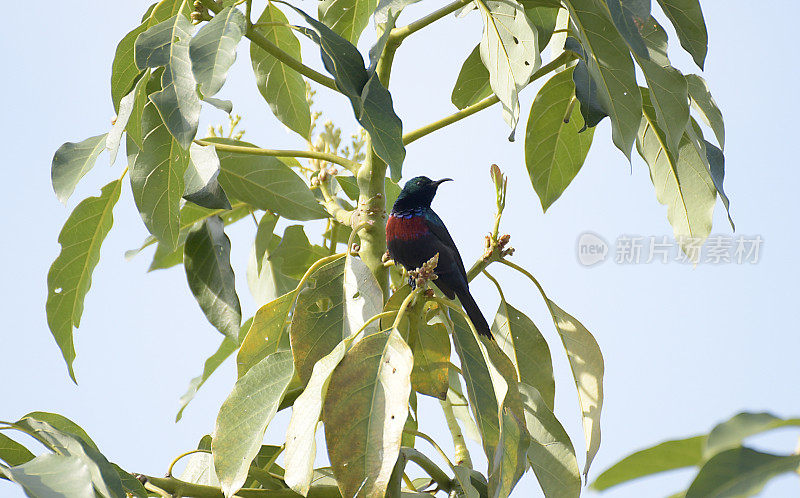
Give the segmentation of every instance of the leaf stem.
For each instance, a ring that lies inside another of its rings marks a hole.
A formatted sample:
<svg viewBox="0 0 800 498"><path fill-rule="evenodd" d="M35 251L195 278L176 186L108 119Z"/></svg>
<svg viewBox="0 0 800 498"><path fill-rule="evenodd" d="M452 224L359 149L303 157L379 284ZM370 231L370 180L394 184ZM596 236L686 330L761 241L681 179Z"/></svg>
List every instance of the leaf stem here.
<svg viewBox="0 0 800 498"><path fill-rule="evenodd" d="M189 455L197 453L211 453L210 451L202 449L194 449L181 454L174 459L169 466L167 472L167 477L174 477L172 472L175 465L183 458Z"/></svg>
<svg viewBox="0 0 800 498"><path fill-rule="evenodd" d="M147 483L166 492L168 496L180 496L186 498L225 498L220 488L182 481L173 477L161 478L145 476ZM299 494L289 489L270 490L266 489L243 488L236 492L236 496L243 498L301 498ZM338 487L329 485L312 486L306 498L341 498Z"/></svg>
<svg viewBox="0 0 800 498"><path fill-rule="evenodd" d="M431 437L424 433L417 431L411 430L407 431L402 431L425 440L434 448L443 460L447 463L449 467L454 468L454 466L451 460L438 444Z"/></svg>
<svg viewBox="0 0 800 498"><path fill-rule="evenodd" d="M493 105L499 102L499 98L495 95L492 95L451 115L414 130L403 135L403 143L407 145L429 134L472 115ZM532 75L529 83L534 81L540 78L577 57L573 52L564 52L554 60L543 66Z"/></svg>
<svg viewBox="0 0 800 498"><path fill-rule="evenodd" d="M457 465L462 465L472 469L472 460L461 429L454 415L453 406L448 399L443 400L439 400L442 408L449 431L450 431L454 446L454 458Z"/></svg>
<svg viewBox="0 0 800 498"><path fill-rule="evenodd" d="M407 309L414 298L420 293L422 289L421 287L417 287L404 299L398 311L395 319L393 323L392 328L398 328L401 321Z"/></svg>
<svg viewBox="0 0 800 498"><path fill-rule="evenodd" d="M324 160L341 166L352 172L356 172L361 165L354 161L342 157L335 154L326 153L313 150L278 150L218 143L200 139L193 140L199 145L210 146L214 146L216 150L230 152L253 155L280 157L296 157Z"/></svg>
<svg viewBox="0 0 800 498"><path fill-rule="evenodd" d="M333 79L305 65L300 61L292 56L270 41L262 34L257 31L252 25L249 25L245 35L252 42L273 56L284 64L307 78L333 90L339 92ZM218 4L215 0L199 0L208 10L216 14L222 10L222 5Z"/></svg>
<svg viewBox="0 0 800 498"><path fill-rule="evenodd" d="M425 455L414 448L402 447L401 450L407 459L415 463L427 473L437 484L440 490L448 492L452 489L452 481L443 470L442 470L431 460Z"/></svg>
<svg viewBox="0 0 800 498"><path fill-rule="evenodd" d="M506 301L501 287L498 281L492 275L488 273L488 271L484 269L482 272L495 286L496 287L502 301Z"/></svg>

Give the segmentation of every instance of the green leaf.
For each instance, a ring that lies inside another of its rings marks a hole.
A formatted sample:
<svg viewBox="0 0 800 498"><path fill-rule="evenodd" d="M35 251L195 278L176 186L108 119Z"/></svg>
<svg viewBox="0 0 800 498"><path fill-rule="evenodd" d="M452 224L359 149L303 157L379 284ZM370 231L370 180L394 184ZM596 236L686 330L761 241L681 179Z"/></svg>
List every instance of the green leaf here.
<svg viewBox="0 0 800 498"><path fill-rule="evenodd" d="M489 84L503 106L503 117L512 130L510 139L512 141L519 117L520 108L518 94L529 82L532 75L541 65L541 60L535 27L526 14L522 6L515 2L506 2L495 0L475 0L483 19L484 27L480 48L481 59L489 72Z"/></svg>
<svg viewBox="0 0 800 498"><path fill-rule="evenodd" d="M566 352L578 391L587 450L586 461L583 473L587 476L590 465L600 446L601 435L600 418L603 401L603 385L604 363L601 351L595 339L589 331L576 319L563 310L548 298L547 303Z"/></svg>
<svg viewBox="0 0 800 498"><path fill-rule="evenodd" d="M147 229L171 251L177 246L180 226L179 203L184 190L184 176L189 160L189 155L171 135L158 113L153 103L148 103L144 109L142 120L144 141L143 146L130 170L130 176L134 200Z"/></svg>
<svg viewBox="0 0 800 498"><path fill-rule="evenodd" d="M31 498L95 498L90 472L86 463L77 457L47 454L38 457L24 464L10 468L0 465L0 474L17 483L24 489L26 495Z"/></svg>
<svg viewBox="0 0 800 498"><path fill-rule="evenodd" d="M349 337L341 342L327 355L322 358L314 365L308 384L293 405L292 414L287 431L284 463L286 468L285 481L290 488L303 496L307 496L312 480L314 462L316 455L316 428L322 412L323 404L333 372L345 356L347 350L355 337Z"/></svg>
<svg viewBox="0 0 800 498"><path fill-rule="evenodd" d="M343 306L344 316L342 336L347 337L360 331L362 337L380 330L379 321L374 321L365 326L366 322L383 311L383 296L381 287L370 269L361 259L348 254L345 258L345 264L342 283L344 295Z"/></svg>
<svg viewBox="0 0 800 498"><path fill-rule="evenodd" d="M337 33L354 45L357 45L359 39L363 31L369 22L369 18L376 9L379 0L322 0L319 4L319 19Z"/></svg>
<svg viewBox="0 0 800 498"><path fill-rule="evenodd" d="M125 125L126 139L126 147L130 148L134 146L139 150L143 144L143 140L142 119L145 105L149 102L149 93L157 92L160 88L160 81L163 68L152 72L146 70L137 84L134 89L135 93L133 108ZM128 163L132 164L129 153Z"/></svg>
<svg viewBox="0 0 800 498"><path fill-rule="evenodd" d="M189 45L192 37L193 27L189 20L181 14L179 14L150 28L137 38L135 46L135 56L136 64L139 69L165 67L161 79L161 90L150 95L150 99L156 106L169 131L183 149L188 149L197 132L201 103L196 90L197 84L194 77L189 56Z"/></svg>
<svg viewBox="0 0 800 498"><path fill-rule="evenodd" d="M409 344L412 349L414 358L414 364L411 376L412 386L416 392L441 399L446 399L449 386L449 360L451 355L449 334L437 311L435 315L428 319L418 320L416 326L409 329Z"/></svg>
<svg viewBox="0 0 800 498"><path fill-rule="evenodd" d="M48 324L66 362L70 377L75 381L75 376L72 365L75 358L73 338L73 327L78 328L83 310L84 299L91 286L92 273L99 260L101 246L113 223L113 208L119 198L121 187L121 180L116 180L103 187L100 196L87 198L77 205L65 223L59 235L61 251L51 266L47 278L48 292L46 311Z"/></svg>
<svg viewBox="0 0 800 498"><path fill-rule="evenodd" d="M530 435L530 445L527 449L527 458L537 478L545 496L576 497L580 495L582 481L573 445L567 433L537 389L523 382L518 387L521 392L527 430Z"/></svg>
<svg viewBox="0 0 800 498"><path fill-rule="evenodd" d="M550 4L546 6L540 6L530 7L526 6L526 2L521 2L525 10L526 14L533 24L536 29L538 46L540 51L544 50L550 41L556 28L557 17L560 4L556 1L556 5Z"/></svg>
<svg viewBox="0 0 800 498"><path fill-rule="evenodd" d="M469 326L459 314L453 314L453 340L456 351L460 359L461 369L463 374L470 407L481 436L481 442L490 463L494 457L499 441L500 430L498 397L495 392L489 367L480 350L480 346Z"/></svg>
<svg viewBox="0 0 800 498"><path fill-rule="evenodd" d="M198 32L192 39L189 45L189 55L191 62L191 68L198 85L200 91L205 98L211 97L220 91L225 82L228 71L236 59L236 47L246 31L247 22L244 15L236 7L227 7L218 13L205 25Z"/></svg>
<svg viewBox="0 0 800 498"><path fill-rule="evenodd" d="M31 460L35 457L26 447L0 432L0 459L6 462L10 466L15 466L23 464Z"/></svg>
<svg viewBox="0 0 800 498"><path fill-rule="evenodd" d="M489 496L500 498L507 498L527 468L527 451L530 444L530 439L525 426L525 421L517 418L508 408L504 408L500 419L500 433L499 442L494 457L488 483Z"/></svg>
<svg viewBox="0 0 800 498"><path fill-rule="evenodd" d="M655 446L638 451L624 458L601 473L591 485L591 488L601 491L625 482L642 477L662 472L686 467L699 466L703 460L703 449L707 436L703 435L684 439L666 441Z"/></svg>
<svg viewBox="0 0 800 498"><path fill-rule="evenodd" d="M176 422L180 421L183 412L188 405L205 382L214 372L239 346L237 342L225 337L216 352L206 359L202 374L190 380L186 393L179 398L179 409L176 415ZM246 332L251 321L247 321L242 327L242 335Z"/></svg>
<svg viewBox="0 0 800 498"><path fill-rule="evenodd" d="M740 446L744 439L753 435L778 428L790 426L800 426L800 418L784 419L779 418L769 413L752 413L744 412L736 415L730 419L714 427L709 434L703 449L703 458L707 459L723 451Z"/></svg>
<svg viewBox="0 0 800 498"><path fill-rule="evenodd" d="M769 480L781 474L795 472L800 464L800 455L783 456L764 453L743 447L728 450L718 454L705 463L686 492L686 498L717 498L751 496L760 492Z"/></svg>
<svg viewBox="0 0 800 498"><path fill-rule="evenodd" d="M635 57L641 57L646 59L648 56L648 51L642 35L640 26L644 25L650 17L650 0L606 0L611 18L619 33L631 49Z"/></svg>
<svg viewBox="0 0 800 498"><path fill-rule="evenodd" d="M394 111L391 95L381 83L375 71L377 58L382 52L386 42L386 36L381 37L375 47L370 50L371 62L369 70L364 66L364 60L356 47L323 24L302 11L290 5L286 4L299 13L313 29L299 28L300 32L319 45L324 66L334 78L337 88L350 99L356 118L372 138L373 151L389 166L392 180L398 181L401 175L402 164L405 157L405 150L402 139L402 122ZM385 26L385 33L393 28L394 18Z"/></svg>
<svg viewBox="0 0 800 498"><path fill-rule="evenodd" d="M291 346L298 375L304 384L309 380L315 363L328 354L345 338L344 311L344 289L343 284L346 261L342 258L322 266L311 274L304 289L298 295L290 330Z"/></svg>
<svg viewBox="0 0 800 498"><path fill-rule="evenodd" d="M388 22L390 13L392 13L397 18L403 9L409 5L416 3L421 0L379 0L375 9L374 16L376 27L384 24Z"/></svg>
<svg viewBox="0 0 800 498"><path fill-rule="evenodd" d="M580 132L584 126L578 102L572 102L575 95L575 87L573 81L573 68L555 74L541 89L534 100L528 119L525 140L525 158L529 176L536 192L537 192L544 212L559 198L583 165L593 139L594 128ZM543 390L544 395L547 396L547 390ZM539 390L543 387L535 385Z"/></svg>
<svg viewBox="0 0 800 498"><path fill-rule="evenodd" d="M342 496L383 496L399 453L402 432L408 413L408 402L411 389L410 376L413 364L413 353L395 328L367 336L356 343L333 372L323 406L323 419L329 458Z"/></svg>
<svg viewBox="0 0 800 498"><path fill-rule="evenodd" d="M218 151L221 167L221 171L218 180L227 194L234 198L245 202L259 209L268 210L288 219L304 221L314 219L326 218L327 214L318 203L303 179L277 158L273 157ZM227 139L211 139L210 142L243 145Z"/></svg>
<svg viewBox="0 0 800 498"><path fill-rule="evenodd" d="M269 256L269 262L277 264L283 274L289 277L297 279L301 278L314 261L320 257L325 255L323 250L318 246L312 246L308 240L302 225L289 225L285 230L280 243Z"/></svg>
<svg viewBox="0 0 800 498"><path fill-rule="evenodd" d="M272 244L274 232L273 233L279 219L279 216L269 212L265 212L259 222L257 227L257 231L254 243L255 258L258 264L258 270L260 271L263 258Z"/></svg>
<svg viewBox="0 0 800 498"><path fill-rule="evenodd" d="M681 138L689 121L689 111L688 94L686 78L676 69L671 66L667 54L667 34L654 18L650 17L643 25L642 32L649 56L633 54L642 70L650 90L650 102L654 108L659 125L666 134L668 149L674 153L678 151Z"/></svg>
<svg viewBox="0 0 800 498"><path fill-rule="evenodd" d="M91 482L98 492L108 497L122 497L124 493L119 476L115 469L97 449L82 439L72 434L58 430L48 423L32 418L25 417L12 425L20 428L38 440L56 454L67 457L74 457L80 460L86 467L91 477Z"/></svg>
<svg viewBox="0 0 800 498"><path fill-rule="evenodd" d="M463 64L451 95L451 102L459 109L463 109L480 101L492 94L492 89L489 83L489 72L486 68L481 59L480 50L480 45L476 45Z"/></svg>
<svg viewBox="0 0 800 498"><path fill-rule="evenodd" d="M109 157L111 166L115 163L122 136L134 111L137 110L140 117L143 106L137 107L137 96L146 86L149 79L149 71L144 71L138 79L134 87L120 102L119 109L111 130L107 135L105 143L105 148L109 150ZM140 118L135 122L140 124ZM138 144L142 141L138 139Z"/></svg>
<svg viewBox="0 0 800 498"><path fill-rule="evenodd" d="M548 407L552 410L554 401L555 391L551 353L546 341L537 327L528 317L502 299L492 326L492 332L498 345L514 365L520 381L534 387L546 401Z"/></svg>
<svg viewBox="0 0 800 498"><path fill-rule="evenodd" d="M694 74L690 74L685 76L692 105L700 114L701 118L710 126L716 137L719 144L720 148L724 149L725 135L724 123L721 111L712 96L705 80L699 76Z"/></svg>
<svg viewBox="0 0 800 498"><path fill-rule="evenodd" d="M707 52L708 37L705 22L699 0L657 0L662 9L673 25L683 48L691 54L696 64L702 69Z"/></svg>
<svg viewBox="0 0 800 498"><path fill-rule="evenodd" d="M629 159L640 121L642 102L636 81L634 65L627 47L613 24L607 17L604 6L597 0L570 0L569 5L571 14L570 19L575 23L581 43L585 51L589 74L597 87L597 96L601 105L612 121L612 137L615 144Z"/></svg>
<svg viewBox="0 0 800 498"><path fill-rule="evenodd" d="M57 197L62 203L66 203L81 178L92 169L98 156L105 148L107 133L89 138L79 143L66 142L56 152L52 161L51 174L52 184Z"/></svg>
<svg viewBox="0 0 800 498"><path fill-rule="evenodd" d="M187 234L184 252L184 266L191 291L210 323L229 339L238 343L238 334L241 323L241 307L235 288L235 276L230 263L230 240L224 232L224 226L220 217L210 217Z"/></svg>
<svg viewBox="0 0 800 498"><path fill-rule="evenodd" d="M580 57L574 67L573 74L573 80L575 87L575 96L580 104L579 108L584 121L584 126L578 133L584 132L587 128L593 128L608 115L600 100L598 93L598 86L589 72L588 66L585 60L585 53L577 40L572 37L566 37L564 46L565 50L570 50L580 55Z"/></svg>
<svg viewBox="0 0 800 498"><path fill-rule="evenodd" d="M735 226L730 213L730 202L725 192L723 187L725 172L725 160L724 155L721 149L704 139L707 161L709 168L709 172L715 187L721 199L726 210L731 227L735 232Z"/></svg>
<svg viewBox="0 0 800 498"><path fill-rule="evenodd" d="M309 138L311 121L309 104L306 98L306 86L302 76L256 44L250 43L250 56L258 90L266 101L274 114L281 122L304 138ZM288 24L287 17L270 1L257 21L260 26L252 28L275 45L299 61L301 60L301 45Z"/></svg>
<svg viewBox="0 0 800 498"><path fill-rule="evenodd" d="M336 176L337 181L348 198L354 201L357 201L359 197L359 189L355 178L351 176ZM401 191L401 189L396 182L389 178L385 178L384 190L387 208L390 208L395 202Z"/></svg>
<svg viewBox="0 0 800 498"><path fill-rule="evenodd" d="M184 174L184 189L183 198L208 209L231 209L231 205L225 193L220 186L218 180L220 169L219 159L213 146L202 146L192 143L189 150L190 158L187 168Z"/></svg>
<svg viewBox="0 0 800 498"><path fill-rule="evenodd" d="M141 482L131 474L127 472L117 465L112 463L112 467L116 470L126 494L126 498L129 496L139 498L148 498L148 493Z"/></svg>
<svg viewBox="0 0 800 498"><path fill-rule="evenodd" d="M215 469L225 496L230 497L238 491L246 480L250 464L260 450L265 431L269 423L277 412L278 406L294 373L291 351L279 351L268 356L262 360L237 381L231 393L221 406L217 419L212 447Z"/></svg>
<svg viewBox="0 0 800 498"><path fill-rule="evenodd" d="M298 284L297 280L283 274L280 269L281 261L269 259L280 244L282 238L273 233L269 233L270 241L268 246L260 261L261 269L258 268L255 243L252 249L248 260L247 275L248 286L257 306L261 306L288 292L293 291Z"/></svg>
<svg viewBox="0 0 800 498"><path fill-rule="evenodd" d="M130 92L140 72L136 65L134 53L135 49L135 42L139 35L149 28L174 16L180 12L188 16L192 9L190 4L181 0L162 0L156 4L142 20L142 24L127 34L118 44L112 66L111 85L112 100L116 111L118 111L121 99Z"/></svg>
<svg viewBox="0 0 800 498"><path fill-rule="evenodd" d="M714 206L716 199L716 191L706 165L705 151L699 151L686 134L682 137L677 158L667 149L666 136L658 125L654 109L650 103L647 89L642 89L644 116L641 125L637 142L637 149L649 166L651 179L659 202L667 206L667 214L676 239L691 261L697 262L700 256L699 251L691 249L697 241L704 241L711 231Z"/></svg>
<svg viewBox="0 0 800 498"><path fill-rule="evenodd" d="M45 422L59 431L64 432L77 437L97 451L97 446L87 433L75 422L60 414L47 412L33 411L20 418L30 418Z"/></svg>
<svg viewBox="0 0 800 498"><path fill-rule="evenodd" d="M237 364L238 378L242 378L249 370L271 354L287 348L281 348L290 312L298 292L292 291L277 298L259 308L254 317L252 323L243 340L237 356Z"/></svg>

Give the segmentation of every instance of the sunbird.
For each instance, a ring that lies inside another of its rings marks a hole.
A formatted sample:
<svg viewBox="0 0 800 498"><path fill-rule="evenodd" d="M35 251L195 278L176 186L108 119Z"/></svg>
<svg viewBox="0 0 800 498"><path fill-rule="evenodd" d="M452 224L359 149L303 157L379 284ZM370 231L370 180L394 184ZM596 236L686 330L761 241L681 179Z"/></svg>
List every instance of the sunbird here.
<svg viewBox="0 0 800 498"><path fill-rule="evenodd" d="M419 268L438 253L438 263L434 271L437 277L433 282L447 298L453 299L457 296L478 333L492 340L491 329L469 290L467 276L463 261L453 240L441 218L432 210L431 204L439 186L444 182L453 180L449 178L434 181L424 176L418 176L409 180L404 186L392 208L386 227L386 237L389 256L410 271Z"/></svg>

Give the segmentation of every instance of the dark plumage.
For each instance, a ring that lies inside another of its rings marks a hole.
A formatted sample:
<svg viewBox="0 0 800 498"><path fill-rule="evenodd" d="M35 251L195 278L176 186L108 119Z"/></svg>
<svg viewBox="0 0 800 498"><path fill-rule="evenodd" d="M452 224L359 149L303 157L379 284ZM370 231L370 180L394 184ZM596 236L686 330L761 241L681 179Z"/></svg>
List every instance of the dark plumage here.
<svg viewBox="0 0 800 498"><path fill-rule="evenodd" d="M409 270L414 270L420 267L439 252L439 259L435 272L438 278L432 282L450 299L457 296L478 333L491 339L492 335L488 324L469 290L465 267L455 244L443 222L430 206L440 184L451 179L432 181L428 177L420 176L408 180L393 207L386 226L387 248L392 259Z"/></svg>

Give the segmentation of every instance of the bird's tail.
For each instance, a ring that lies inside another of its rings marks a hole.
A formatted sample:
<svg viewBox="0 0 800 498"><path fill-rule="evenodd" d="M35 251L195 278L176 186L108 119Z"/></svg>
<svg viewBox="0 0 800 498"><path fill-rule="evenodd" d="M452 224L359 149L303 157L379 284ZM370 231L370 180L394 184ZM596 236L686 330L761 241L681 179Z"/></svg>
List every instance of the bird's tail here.
<svg viewBox="0 0 800 498"><path fill-rule="evenodd" d="M488 324L480 309L471 294L467 286L456 290L456 294L471 321L479 335L485 336L492 341L493 337Z"/></svg>

